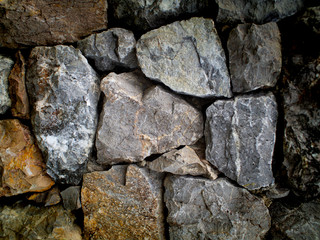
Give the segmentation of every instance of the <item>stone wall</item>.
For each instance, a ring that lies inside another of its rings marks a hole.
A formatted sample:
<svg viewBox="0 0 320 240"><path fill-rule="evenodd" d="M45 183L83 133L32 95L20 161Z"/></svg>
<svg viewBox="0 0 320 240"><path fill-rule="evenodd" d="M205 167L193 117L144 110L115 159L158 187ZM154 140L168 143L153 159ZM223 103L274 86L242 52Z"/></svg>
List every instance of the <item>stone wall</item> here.
<svg viewBox="0 0 320 240"><path fill-rule="evenodd" d="M269 239L320 239L320 112L319 108L320 50L320 5L318 1L288 0L275 1L249 0L177 0L145 1L123 0L82 1L6 0L0 3L0 239Z"/></svg>

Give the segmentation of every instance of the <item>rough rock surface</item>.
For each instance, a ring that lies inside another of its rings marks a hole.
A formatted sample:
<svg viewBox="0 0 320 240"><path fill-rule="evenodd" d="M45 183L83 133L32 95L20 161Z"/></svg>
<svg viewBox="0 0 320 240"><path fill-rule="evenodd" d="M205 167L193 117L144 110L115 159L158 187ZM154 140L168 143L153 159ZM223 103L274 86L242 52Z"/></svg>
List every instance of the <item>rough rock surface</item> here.
<svg viewBox="0 0 320 240"><path fill-rule="evenodd" d="M57 181L63 183L76 185L80 182L85 165L91 153L97 124L97 106L100 93L99 86L99 79L96 74L80 51L68 46L63 46L59 45L54 47L37 47L32 50L29 60L29 65L27 73L27 87L33 109L31 118L38 144L46 159L47 165L47 172Z"/></svg>
<svg viewBox="0 0 320 240"><path fill-rule="evenodd" d="M12 101L11 112L14 117L20 117L18 118L28 119L30 118L29 109L30 109L28 96L25 83L26 65L24 58L21 52L19 50L16 56L16 62L11 71L8 79L9 81L9 90L11 101Z"/></svg>
<svg viewBox="0 0 320 240"><path fill-rule="evenodd" d="M98 163L107 165L122 162L138 162L153 154L166 152L181 145L188 145L196 142L203 134L203 120L201 112L193 107L185 101L159 86L154 85L139 72L135 72L119 74L111 73L101 81L101 89L105 95L105 100L102 113L101 113L97 132L96 143L98 158Z"/></svg>
<svg viewBox="0 0 320 240"><path fill-rule="evenodd" d="M319 139L320 133L320 105L319 101L320 73L320 58L311 62L301 69L299 73L294 76L286 78L284 93L284 114L285 120L284 145L284 165L287 170L288 180L295 193L304 197L314 197L320 195L320 143Z"/></svg>
<svg viewBox="0 0 320 240"><path fill-rule="evenodd" d="M28 128L20 123L18 120L1 120L0 123L0 196L11 196L29 192L41 192L50 189L54 184L50 177L46 174L45 167L40 150L38 148Z"/></svg>
<svg viewBox="0 0 320 240"><path fill-rule="evenodd" d="M86 36L96 31L106 29L107 25L107 0L96 1L98 0L91 1L87 0L78 1L60 0L59 2L51 0L21 0L19 1L0 1L0 47L5 47L14 48L27 45L54 45L58 44L78 41L82 37Z"/></svg>
<svg viewBox="0 0 320 240"><path fill-rule="evenodd" d="M2 114L6 112L7 110L11 105L11 101L9 96L8 77L10 73L12 67L14 63L10 58L0 55L0 114Z"/></svg>
<svg viewBox="0 0 320 240"><path fill-rule="evenodd" d="M262 88L274 87L280 74L282 65L282 60L280 38L280 32L276 23L268 23L263 25L249 24L240 24L230 32L228 41L229 63L233 92L246 92Z"/></svg>
<svg viewBox="0 0 320 240"><path fill-rule="evenodd" d="M61 196L63 201L63 205L65 209L70 210L76 210L81 208L80 194L81 188L80 186L72 186L68 188L61 192Z"/></svg>
<svg viewBox="0 0 320 240"><path fill-rule="evenodd" d="M143 30L144 31L159 27L183 15L195 14L205 9L209 6L210 1L206 0L169 0L147 1L123 0L108 0L110 6L115 19L119 20L125 24L139 30Z"/></svg>
<svg viewBox="0 0 320 240"><path fill-rule="evenodd" d="M45 208L36 207L31 205L23 205L22 203L18 203L11 206L0 206L0 239L20 240L23 239L48 239L81 240L81 228L74 223L75 217L68 211L64 210L62 205Z"/></svg>
<svg viewBox="0 0 320 240"><path fill-rule="evenodd" d="M292 15L296 13L302 9L304 1L302 0L267 0L269 1L261 0L215 0L218 6L217 22L227 24L240 23L238 22L246 23L244 22L253 23L264 23L272 21L277 21L284 18Z"/></svg>
<svg viewBox="0 0 320 240"><path fill-rule="evenodd" d="M207 109L206 114L207 118L206 123L205 134L207 146L206 153L207 160L215 166L228 177L236 181L241 185L250 190L258 189L272 185L274 182L272 171L272 160L276 134L277 112L277 106L275 98L271 93L264 95L255 95L241 96L237 97L233 100L219 100L215 102Z"/></svg>
<svg viewBox="0 0 320 240"><path fill-rule="evenodd" d="M81 200L84 213L84 227L85 231L84 235L85 239L164 239L164 224L162 190L162 178L160 174L132 165L127 166L122 165L118 166L113 166L109 171L101 172L85 173L81 195Z"/></svg>
<svg viewBox="0 0 320 240"><path fill-rule="evenodd" d="M39 204L43 204L46 207L55 205L59 204L61 200L59 188L56 186L45 192L37 193L35 193L27 197L27 198L29 201L33 201Z"/></svg>
<svg viewBox="0 0 320 240"><path fill-rule="evenodd" d="M320 202L315 201L311 202L303 203L297 207L289 207L281 203L276 203L272 205L270 209L270 213L272 217L272 227L271 231L273 239L290 239L294 240L315 239L320 239L320 218L319 214L320 210Z"/></svg>
<svg viewBox="0 0 320 240"><path fill-rule="evenodd" d="M305 27L306 27L316 34L320 35L320 6L316 6L318 7L312 7L307 9L304 13L299 19L299 21L303 23Z"/></svg>
<svg viewBox="0 0 320 240"><path fill-rule="evenodd" d="M138 67L137 59L135 50L136 42L135 38L132 32L125 29L119 28L113 28L101 33L91 35L77 43L77 47L81 50L85 57L93 61L94 61L95 67L100 71L111 71L118 67L125 68L129 68L133 69Z"/></svg>
<svg viewBox="0 0 320 240"><path fill-rule="evenodd" d="M164 200L168 209L168 218L170 239L183 239L187 240L192 239L262 239L269 229L271 224L268 210L263 201L252 195L246 189L238 188L225 179L221 178L213 181L200 178L195 178L183 176L171 176L166 178L164 182L165 188Z"/></svg>
<svg viewBox="0 0 320 240"><path fill-rule="evenodd" d="M141 36L137 43L137 56L141 69L146 76L154 80L160 81L175 91L181 93L201 97L230 97L231 95L229 74L226 65L226 61L225 54L223 49L213 21L209 19L199 18L192 18L186 21L175 22L151 31Z"/></svg>
<svg viewBox="0 0 320 240"><path fill-rule="evenodd" d="M162 172L168 172L173 174L182 175L189 175L198 176L200 175L209 176L213 179L217 178L217 175L212 176L211 172L215 171L210 169L210 165L204 162L202 162L196 153L192 148L186 146L176 151L176 149L162 155L158 158L151 162L147 162L147 167L153 171Z"/></svg>

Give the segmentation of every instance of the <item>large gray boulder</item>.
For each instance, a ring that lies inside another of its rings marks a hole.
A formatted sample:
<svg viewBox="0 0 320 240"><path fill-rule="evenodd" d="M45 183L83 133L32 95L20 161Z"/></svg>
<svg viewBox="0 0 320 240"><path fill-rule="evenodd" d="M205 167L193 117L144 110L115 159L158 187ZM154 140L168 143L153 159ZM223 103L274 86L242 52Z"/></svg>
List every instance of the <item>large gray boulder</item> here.
<svg viewBox="0 0 320 240"><path fill-rule="evenodd" d="M102 71L111 71L118 67L123 68L137 68L138 66L135 49L136 43L135 37L132 32L125 29L119 28L113 28L101 33L94 34L82 40L77 43L77 47L81 50L85 57L93 61L95 66L97 70Z"/></svg>
<svg viewBox="0 0 320 240"><path fill-rule="evenodd" d="M206 114L207 118L206 122L205 131L206 142L207 146L206 151L206 159L215 166L228 177L236 181L241 185L251 190L267 187L273 184L274 180L272 170L272 161L276 136L277 110L276 98L270 93L265 95L255 95L239 96L232 100L218 100L208 107Z"/></svg>
<svg viewBox="0 0 320 240"><path fill-rule="evenodd" d="M271 219L267 208L264 204L262 200L252 195L245 189L236 187L227 180L223 178L215 180L208 180L183 176L171 176L166 178L164 182L165 190L164 200L168 209L168 214L167 221L169 225L169 229L170 239L185 240L208 239L262 239L269 229L271 224Z"/></svg>
<svg viewBox="0 0 320 240"><path fill-rule="evenodd" d="M2 55L0 55L0 114L4 114L11 105L11 101L9 96L9 92L8 79L10 72L14 64L13 60L9 58Z"/></svg>
<svg viewBox="0 0 320 240"><path fill-rule="evenodd" d="M99 164L112 164L122 162L137 162L141 161L152 154L163 153L168 151L181 145L188 145L196 142L203 134L203 122L202 113L182 99L159 86L154 85L139 72L135 72L118 74L111 73L101 81L101 89L105 95L103 110L100 116L96 140L96 144Z"/></svg>
<svg viewBox="0 0 320 240"><path fill-rule="evenodd" d="M282 65L282 59L280 39L280 32L276 23L268 23L263 25L249 24L241 24L231 31L228 40L229 64L233 91L238 93L251 91L262 88L274 87L280 74Z"/></svg>
<svg viewBox="0 0 320 240"><path fill-rule="evenodd" d="M99 86L99 78L80 51L68 46L59 45L54 47L35 47L30 54L27 75L27 87L32 107L32 114L31 118L34 132L37 139L38 144L44 155L47 163L47 171L49 175L59 182L69 184L78 184L81 180L82 174L91 152L94 141L98 117L97 108L100 93Z"/></svg>
<svg viewBox="0 0 320 240"><path fill-rule="evenodd" d="M151 31L141 36L137 43L137 56L141 69L146 76L152 79L163 83L173 90L179 93L200 97L231 97L230 80L226 62L225 54L223 49L213 21L209 19L199 18L192 18L186 21L175 22Z"/></svg>

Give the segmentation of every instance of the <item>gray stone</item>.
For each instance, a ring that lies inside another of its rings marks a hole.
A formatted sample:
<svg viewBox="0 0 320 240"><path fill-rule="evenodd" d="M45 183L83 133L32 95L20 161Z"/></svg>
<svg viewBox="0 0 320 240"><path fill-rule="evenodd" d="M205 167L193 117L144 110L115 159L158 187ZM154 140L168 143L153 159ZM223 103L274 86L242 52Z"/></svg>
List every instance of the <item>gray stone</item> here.
<svg viewBox="0 0 320 240"><path fill-rule="evenodd" d="M242 92L246 92L262 88L274 87L280 74L282 65L282 59L280 39L280 32L276 23L268 23L263 25L249 24L241 24L231 31L228 40L229 64L233 92L241 93Z"/></svg>
<svg viewBox="0 0 320 240"><path fill-rule="evenodd" d="M66 210L71 210L69 211L80 209L81 207L80 195L81 187L79 186L72 186L68 188L61 192L61 196L63 201L63 205Z"/></svg>
<svg viewBox="0 0 320 240"><path fill-rule="evenodd" d="M320 132L320 110L319 97L320 63L320 56L317 60L310 62L293 76L289 76L285 78L286 80L283 93L284 103L284 116L285 120L284 141L284 165L287 171L289 183L295 194L306 198L319 196L320 192L320 144L319 140Z"/></svg>
<svg viewBox="0 0 320 240"><path fill-rule="evenodd" d="M305 27L306 27L310 30L316 34L320 35L320 6L315 7L307 8L305 12L303 14L298 20L298 21L303 23Z"/></svg>
<svg viewBox="0 0 320 240"><path fill-rule="evenodd" d="M216 21L220 23L227 24L232 24L241 22L244 23L246 22L251 23L259 23L259 24L273 21L277 21L292 15L296 13L303 8L304 2L303 0L243 0L215 0L218 6L218 13Z"/></svg>
<svg viewBox="0 0 320 240"><path fill-rule="evenodd" d="M208 9L210 1L206 0L167 0L147 1L125 0L108 0L110 7L115 19L119 20L124 23L128 26L134 27L134 29L141 30L145 31L150 29L159 27L176 19L183 15L189 15L198 13L203 10Z"/></svg>
<svg viewBox="0 0 320 240"><path fill-rule="evenodd" d="M213 21L209 19L199 18L192 18L186 21L175 22L151 31L141 36L137 43L137 55L140 67L145 75L154 80L162 82L176 92L201 97L231 97L230 83L230 79L226 63L225 53L223 49Z"/></svg>
<svg viewBox="0 0 320 240"><path fill-rule="evenodd" d="M11 105L11 101L9 96L8 77L13 66L14 62L10 58L0 55L0 114L4 114Z"/></svg>
<svg viewBox="0 0 320 240"><path fill-rule="evenodd" d="M270 209L270 213L272 217L272 226L271 231L273 239L289 239L291 240L320 239L320 201L314 201L312 202L303 203L299 206L291 207L284 204L278 202L272 205Z"/></svg>
<svg viewBox="0 0 320 240"><path fill-rule="evenodd" d="M274 180L272 172L272 160L276 135L277 111L277 106L275 98L271 93L264 95L256 95L241 96L237 97L233 100L220 100L213 103L206 111L207 120L206 121L205 134L207 146L206 151L207 160L215 166L228 177L236 181L241 185L251 190L267 187L273 184Z"/></svg>
<svg viewBox="0 0 320 240"><path fill-rule="evenodd" d="M203 122L202 113L182 99L159 86L155 86L139 72L135 72L119 74L111 73L101 81L101 89L105 95L105 99L103 109L100 115L96 140L98 163L106 165L123 162L137 162L141 161L152 154L163 153L183 145L188 145L194 143L203 136Z"/></svg>
<svg viewBox="0 0 320 240"><path fill-rule="evenodd" d="M91 152L94 141L98 117L97 110L98 101L100 93L99 86L99 79L96 74L80 51L68 46L59 45L54 47L35 47L30 54L27 75L27 87L32 107L32 114L31 118L35 135L39 146L43 153L47 163L47 171L57 182L77 185L81 180L83 171Z"/></svg>
<svg viewBox="0 0 320 240"><path fill-rule="evenodd" d="M262 239L269 229L271 224L271 219L267 208L264 204L262 200L250 194L247 190L236 187L227 180L222 178L213 181L200 178L195 178L183 176L171 176L166 178L164 182L165 190L164 200L168 209L168 214L167 221L169 224L170 239L183 239L187 240L208 239Z"/></svg>
<svg viewBox="0 0 320 240"><path fill-rule="evenodd" d="M132 32L124 29L118 28L113 28L101 33L94 34L82 40L77 43L77 47L81 50L85 57L93 61L95 66L97 70L102 71L109 71L113 70L117 67L125 68L129 68L133 69L138 67L135 49L136 41Z"/></svg>

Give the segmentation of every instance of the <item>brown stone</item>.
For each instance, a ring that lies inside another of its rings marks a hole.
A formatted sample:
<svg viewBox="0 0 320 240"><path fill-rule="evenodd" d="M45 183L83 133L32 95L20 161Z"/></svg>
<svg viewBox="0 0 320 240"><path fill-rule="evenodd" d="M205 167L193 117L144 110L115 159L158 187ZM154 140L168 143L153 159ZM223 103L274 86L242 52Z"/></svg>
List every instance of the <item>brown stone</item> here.
<svg viewBox="0 0 320 240"><path fill-rule="evenodd" d="M45 165L43 162L41 153L36 144L28 128L22 124L17 120L0 120L0 168L1 172L0 191L0 196L10 196L28 192L41 192L49 189L55 184L45 172Z"/></svg>
<svg viewBox="0 0 320 240"><path fill-rule="evenodd" d="M104 30L107 26L107 0L90 0L74 1L62 0L58 1L48 0L22 0L20 1L0 1L0 47L4 47L15 48L20 46L41 45L53 45L78 41L81 38L91 34L95 31Z"/></svg>
<svg viewBox="0 0 320 240"><path fill-rule="evenodd" d="M84 175L81 197L82 206L84 214L84 239L164 239L164 217L162 211L163 207L162 190L162 175L134 165L125 166L123 165L114 166L108 171L88 173Z"/></svg>
<svg viewBox="0 0 320 240"><path fill-rule="evenodd" d="M30 201L33 201L37 203L44 204L45 207L56 205L61 202L60 192L58 187L56 186L51 189L45 192L38 193L34 193L26 198Z"/></svg>
<svg viewBox="0 0 320 240"><path fill-rule="evenodd" d="M11 112L13 116L25 119L29 119L30 118L29 113L29 103L25 82L25 70L26 72L25 62L24 58L20 51L16 54L16 62L13 68L10 73L8 80L9 80L9 91L12 104L11 108Z"/></svg>

